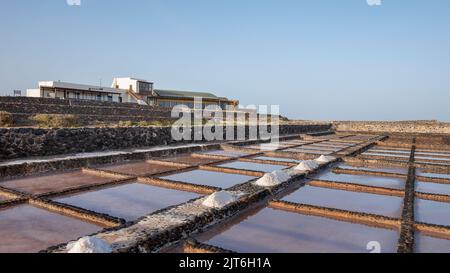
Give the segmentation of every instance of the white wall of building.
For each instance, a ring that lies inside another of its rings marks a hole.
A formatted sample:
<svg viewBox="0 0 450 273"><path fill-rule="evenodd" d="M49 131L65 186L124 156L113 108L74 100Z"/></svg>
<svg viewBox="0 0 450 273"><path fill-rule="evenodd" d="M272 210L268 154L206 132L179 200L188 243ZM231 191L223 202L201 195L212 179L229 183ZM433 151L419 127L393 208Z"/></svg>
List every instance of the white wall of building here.
<svg viewBox="0 0 450 273"><path fill-rule="evenodd" d="M41 97L41 90L39 89L27 89L27 92L26 96L29 97Z"/></svg>
<svg viewBox="0 0 450 273"><path fill-rule="evenodd" d="M114 78L111 88L117 88L127 90L132 90L133 92L137 92L138 88L137 83L138 85L138 80L131 78Z"/></svg>

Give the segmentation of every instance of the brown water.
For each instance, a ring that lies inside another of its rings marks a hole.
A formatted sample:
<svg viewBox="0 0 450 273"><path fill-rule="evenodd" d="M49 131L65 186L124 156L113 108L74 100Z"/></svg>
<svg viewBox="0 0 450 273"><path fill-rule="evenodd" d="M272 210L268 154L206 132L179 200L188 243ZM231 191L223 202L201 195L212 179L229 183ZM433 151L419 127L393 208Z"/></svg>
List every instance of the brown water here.
<svg viewBox="0 0 450 273"><path fill-rule="evenodd" d="M445 195L450 195L450 185L448 184L442 184L426 182L420 182L420 180L416 180L416 191L419 192L429 193Z"/></svg>
<svg viewBox="0 0 450 273"><path fill-rule="evenodd" d="M284 166L268 164L262 164L250 162L245 162L235 161L233 162L219 165L217 166L221 167L250 170L255 171L268 172L272 172L276 170L280 170L288 167Z"/></svg>
<svg viewBox="0 0 450 273"><path fill-rule="evenodd" d="M224 173L218 172L198 170L193 170L195 171L190 171L162 177L166 179L196 184L203 185L218 187L225 189L234 186L234 185L243 183L256 178L255 177L242 175Z"/></svg>
<svg viewBox="0 0 450 273"><path fill-rule="evenodd" d="M431 237L421 233L422 232L416 232L415 237L415 250L413 250L417 253L450 253L450 240L443 239Z"/></svg>
<svg viewBox="0 0 450 273"><path fill-rule="evenodd" d="M377 241L381 243L383 252L395 252L398 235L396 231L387 230L332 220L324 218L309 216L266 208L260 212L225 230L217 234L202 236L199 240L209 244L243 253L336 253L340 252L349 253L368 253L367 244L372 241Z"/></svg>
<svg viewBox="0 0 450 273"><path fill-rule="evenodd" d="M102 170L112 171L128 175L150 175L163 172L175 170L179 169L179 167L161 165L159 164L148 163L144 161L140 162L136 162L116 165L103 167L98 168Z"/></svg>
<svg viewBox="0 0 450 273"><path fill-rule="evenodd" d="M114 180L114 178L102 177L84 173L81 171L74 172L44 176L30 177L21 179L11 180L3 182L0 182L0 185L8 188L28 193L35 194L41 194L49 192L58 191L64 190L70 188L106 182Z"/></svg>
<svg viewBox="0 0 450 273"><path fill-rule="evenodd" d="M340 164L339 167L343 169L356 170L374 171L379 172L383 172L399 174L408 174L408 169L406 168L398 168L378 167L363 167L353 166L345 164Z"/></svg>
<svg viewBox="0 0 450 273"><path fill-rule="evenodd" d="M201 196L193 193L163 188L136 183L132 183L106 189L79 194L57 199L56 201L76 206L97 212L107 214L113 216L122 218L128 221L132 221L160 209L185 202L189 200Z"/></svg>
<svg viewBox="0 0 450 273"><path fill-rule="evenodd" d="M300 160L289 158L283 158L275 157L259 156L261 157L257 157L254 159L263 160L277 161L282 162L290 162L299 163L302 161Z"/></svg>
<svg viewBox="0 0 450 273"><path fill-rule="evenodd" d="M367 175L361 175L339 174L334 173L330 170L328 170L322 173L321 173L314 177L316 179L326 180L338 182L346 182L370 186L374 186L381 187L404 190L405 184L405 179L388 177Z"/></svg>
<svg viewBox="0 0 450 273"><path fill-rule="evenodd" d="M403 199L398 197L347 191L331 189L310 186L306 186L283 198L286 201L330 208L375 214L391 217L400 218L402 210Z"/></svg>
<svg viewBox="0 0 450 273"><path fill-rule="evenodd" d="M433 201L416 198L415 201L415 220L421 222L440 225L450 226L450 203Z"/></svg>
<svg viewBox="0 0 450 273"><path fill-rule="evenodd" d="M66 242L87 235L95 233L103 229L102 227L65 216L27 205L22 205L7 209L0 210L0 253L12 253L37 252L51 246Z"/></svg>
<svg viewBox="0 0 450 273"><path fill-rule="evenodd" d="M178 156L167 158L160 159L166 161L181 163L186 164L196 165L205 164L216 162L221 160L219 159L215 159L198 157L194 157L190 155L181 155L183 156Z"/></svg>

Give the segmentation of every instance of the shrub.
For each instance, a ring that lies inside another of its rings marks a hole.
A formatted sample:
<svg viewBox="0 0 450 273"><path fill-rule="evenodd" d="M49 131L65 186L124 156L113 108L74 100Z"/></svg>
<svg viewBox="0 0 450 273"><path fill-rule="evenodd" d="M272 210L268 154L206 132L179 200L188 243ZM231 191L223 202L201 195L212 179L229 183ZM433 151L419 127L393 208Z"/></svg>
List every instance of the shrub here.
<svg viewBox="0 0 450 273"><path fill-rule="evenodd" d="M0 126L7 127L12 126L13 124L13 118L11 113L4 111L0 111Z"/></svg>
<svg viewBox="0 0 450 273"><path fill-rule="evenodd" d="M38 124L39 127L54 128L80 127L80 123L77 118L73 115L68 115L48 114L39 114L32 116L30 119Z"/></svg>

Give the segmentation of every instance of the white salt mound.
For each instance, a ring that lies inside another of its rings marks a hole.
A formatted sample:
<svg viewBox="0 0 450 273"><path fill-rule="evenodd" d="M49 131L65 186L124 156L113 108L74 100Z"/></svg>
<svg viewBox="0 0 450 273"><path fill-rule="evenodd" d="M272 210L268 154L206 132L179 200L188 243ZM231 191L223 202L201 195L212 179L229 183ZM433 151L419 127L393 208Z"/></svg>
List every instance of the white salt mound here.
<svg viewBox="0 0 450 273"><path fill-rule="evenodd" d="M278 170L271 173L266 174L255 182L254 184L259 186L266 187L272 187L280 184L284 182L285 182L291 178L291 175L283 171Z"/></svg>
<svg viewBox="0 0 450 273"><path fill-rule="evenodd" d="M312 160L304 160L306 161L302 161L299 165L294 168L294 170L299 171L312 171L318 168L319 168L319 164L316 161Z"/></svg>
<svg viewBox="0 0 450 273"><path fill-rule="evenodd" d="M214 193L210 195L204 200L202 204L207 207L214 208L222 208L233 202L237 201L239 197L239 195L226 191L220 191Z"/></svg>
<svg viewBox="0 0 450 273"><path fill-rule="evenodd" d="M314 160L319 163L328 163L333 161L337 159L336 158L332 156L328 156L322 155L318 158Z"/></svg>
<svg viewBox="0 0 450 273"><path fill-rule="evenodd" d="M87 236L89 237L84 237L80 239L76 242L68 246L68 253L109 253L113 252L111 247L108 243L103 240L93 237Z"/></svg>

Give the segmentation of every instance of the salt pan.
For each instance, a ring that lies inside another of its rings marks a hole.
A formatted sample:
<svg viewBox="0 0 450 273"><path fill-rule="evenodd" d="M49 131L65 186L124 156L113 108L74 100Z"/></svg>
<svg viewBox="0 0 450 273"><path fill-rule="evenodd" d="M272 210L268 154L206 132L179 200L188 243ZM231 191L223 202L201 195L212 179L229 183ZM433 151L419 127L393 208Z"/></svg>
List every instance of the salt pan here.
<svg viewBox="0 0 450 273"><path fill-rule="evenodd" d="M291 175L283 171L278 170L271 173L266 174L255 182L254 184L259 186L266 187L271 187L276 186L284 182L285 182L291 178Z"/></svg>
<svg viewBox="0 0 450 273"><path fill-rule="evenodd" d="M108 243L103 240L91 236L87 236L80 239L76 242L69 244L67 248L68 248L68 253L109 253L113 252L111 247Z"/></svg>

